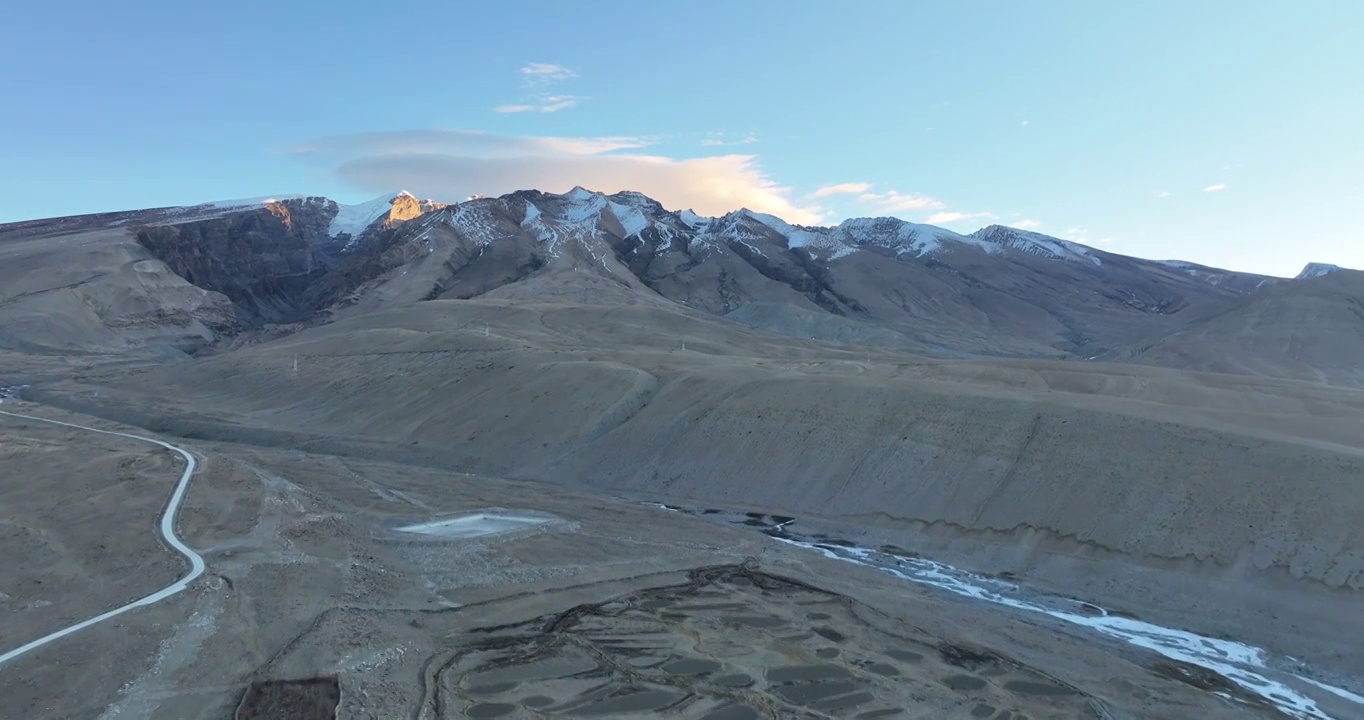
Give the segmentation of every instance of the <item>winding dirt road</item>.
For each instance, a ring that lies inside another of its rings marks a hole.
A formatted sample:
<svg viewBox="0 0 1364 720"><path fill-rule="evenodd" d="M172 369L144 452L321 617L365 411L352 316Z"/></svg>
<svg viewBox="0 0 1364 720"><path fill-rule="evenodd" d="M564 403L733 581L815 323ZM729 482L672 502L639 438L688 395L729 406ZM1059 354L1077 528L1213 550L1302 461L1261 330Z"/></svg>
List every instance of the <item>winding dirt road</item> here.
<svg viewBox="0 0 1364 720"><path fill-rule="evenodd" d="M131 434L98 429L76 424L4 411L0 411L0 415L56 425L97 433L128 438L157 445L177 453L186 460L186 467L172 493L160 520L159 531L164 541L189 561L189 571L177 581L140 599L56 631L0 655L0 667L10 661L79 631L140 607L151 605L181 592L204 573L205 565L203 558L183 542L175 533L175 519L197 464L192 454L182 448L156 439Z"/></svg>

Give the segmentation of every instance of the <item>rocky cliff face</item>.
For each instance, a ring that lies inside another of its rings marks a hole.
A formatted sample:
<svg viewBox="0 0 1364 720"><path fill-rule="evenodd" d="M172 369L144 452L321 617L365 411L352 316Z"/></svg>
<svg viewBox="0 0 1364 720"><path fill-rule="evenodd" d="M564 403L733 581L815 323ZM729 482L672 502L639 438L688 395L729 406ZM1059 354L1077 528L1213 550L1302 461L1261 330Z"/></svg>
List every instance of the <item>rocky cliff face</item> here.
<svg viewBox="0 0 1364 720"><path fill-rule="evenodd" d="M267 204L261 208L178 224L142 227L135 230L138 243L185 280L201 288L221 293L234 302L242 325L255 328L265 323L295 322L306 318L310 311L302 299L308 288L328 271L329 263L318 247L337 206L320 197Z"/></svg>
<svg viewBox="0 0 1364 720"><path fill-rule="evenodd" d="M420 200L406 192L401 192L393 200L389 210L382 221L382 229L389 229L415 218L425 213L444 208L446 204L431 200Z"/></svg>
<svg viewBox="0 0 1364 720"><path fill-rule="evenodd" d="M606 195L579 188L562 195L532 191L470 201L430 213L368 240L346 257L347 281L330 285L328 299L367 307L436 298L468 298L492 292L497 297L590 299L592 293L610 292L613 301L671 301L714 314L736 313L751 305L792 308L800 318L811 312L853 322L860 334L868 322L942 353L1096 358L1182 328L1191 317L1223 307L1242 293L1225 283L1212 283L1162 264L1111 254L1035 233L996 227L971 236L890 218L853 219L833 227L796 227L770 215L740 210L715 219L671 212L645 196L628 192ZM760 312L746 314L749 323L776 318L769 329L783 333L797 327L845 332L848 322L808 322L786 313Z"/></svg>
<svg viewBox="0 0 1364 720"><path fill-rule="evenodd" d="M1278 280L1175 262L1159 262L1118 255L1036 233L996 225L968 235L891 218L852 219L831 227L793 226L771 215L742 210L714 219L666 209L650 198L630 191L608 195L577 188L563 195L528 191L445 206L402 193L344 207L323 198L295 198L190 221L174 220L139 230L138 241L188 282L232 299L244 326L306 321L430 300L488 297L541 301L677 303L776 332L833 340L852 334L953 357L998 356L1125 360L1276 285Z"/></svg>

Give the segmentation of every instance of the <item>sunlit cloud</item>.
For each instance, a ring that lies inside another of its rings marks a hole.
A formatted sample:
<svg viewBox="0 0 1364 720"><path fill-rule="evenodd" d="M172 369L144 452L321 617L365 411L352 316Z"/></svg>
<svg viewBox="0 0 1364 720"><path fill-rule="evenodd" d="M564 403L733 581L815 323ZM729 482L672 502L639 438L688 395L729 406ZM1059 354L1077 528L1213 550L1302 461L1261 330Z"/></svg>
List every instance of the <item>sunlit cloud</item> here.
<svg viewBox="0 0 1364 720"><path fill-rule="evenodd" d="M1039 221L1031 219L1025 219L1012 223L1012 226L1018 229L1031 230L1039 227L1043 224Z"/></svg>
<svg viewBox="0 0 1364 720"><path fill-rule="evenodd" d="M872 187L870 183L858 182L849 182L822 186L810 194L813 198L823 198L837 195L866 193Z"/></svg>
<svg viewBox="0 0 1364 720"><path fill-rule="evenodd" d="M1204 187L1203 192L1217 192L1226 189L1226 184L1222 183L1215 184Z"/></svg>
<svg viewBox="0 0 1364 720"><path fill-rule="evenodd" d="M494 196L528 188L561 193L577 185L608 193L629 190L641 192L674 209L690 208L704 215L720 215L744 207L778 216L797 224L818 224L828 215L816 204L795 198L793 191L765 174L756 155L728 154L682 159L640 152L652 143L651 139L630 137L567 137L507 135L460 129L424 130L372 133L324 138L294 149L296 157L327 165L339 178L359 189L375 193L406 189L420 196L444 200L461 200L473 195Z"/></svg>
<svg viewBox="0 0 1364 720"><path fill-rule="evenodd" d="M1156 196L1162 198L1169 197L1172 193L1169 191L1163 191L1156 192Z"/></svg>

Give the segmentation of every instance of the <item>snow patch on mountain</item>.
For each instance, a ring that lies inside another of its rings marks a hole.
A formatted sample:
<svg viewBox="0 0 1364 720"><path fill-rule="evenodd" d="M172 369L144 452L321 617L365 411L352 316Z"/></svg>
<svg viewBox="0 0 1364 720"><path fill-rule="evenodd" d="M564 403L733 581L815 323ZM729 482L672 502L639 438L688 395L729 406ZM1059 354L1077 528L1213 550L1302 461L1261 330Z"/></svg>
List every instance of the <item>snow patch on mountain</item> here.
<svg viewBox="0 0 1364 720"><path fill-rule="evenodd" d="M704 217L699 215L690 209L686 209L678 212L678 217L684 225L693 230L700 232L704 232L707 227L714 221L714 218Z"/></svg>
<svg viewBox="0 0 1364 720"><path fill-rule="evenodd" d="M1087 262L1096 266L1102 266L1102 260L1088 248L1080 244L1030 231L998 225L992 225L971 233L970 237L983 241L1046 258L1079 262Z"/></svg>
<svg viewBox="0 0 1364 720"><path fill-rule="evenodd" d="M636 207L632 207L613 202L608 202L608 206L624 230L626 238L638 234L651 223L642 211Z"/></svg>
<svg viewBox="0 0 1364 720"><path fill-rule="evenodd" d="M525 216L521 223L521 227L533 233L538 241L547 246L552 254L557 257L557 248L559 240L559 235L545 221L543 213L538 206L527 200L525 210Z"/></svg>
<svg viewBox="0 0 1364 720"><path fill-rule="evenodd" d="M224 209L231 208L251 207L268 205L291 200L299 200L306 199L306 195L275 195L252 198L229 200L223 200L201 203L191 207L202 208L220 208Z"/></svg>
<svg viewBox="0 0 1364 720"><path fill-rule="evenodd" d="M788 248L808 248L818 251L828 253L830 260L845 257L854 253L857 249L845 243L837 236L834 228L822 227L806 227L792 225L770 214L756 212L745 209L740 212L786 238Z"/></svg>
<svg viewBox="0 0 1364 720"><path fill-rule="evenodd" d="M600 214L607 206L609 202L605 196L584 189L580 187L576 187L568 193L562 196L567 201L560 213L562 221L578 225L590 223L594 225Z"/></svg>
<svg viewBox="0 0 1364 720"><path fill-rule="evenodd" d="M331 237L336 237L344 233L355 239L367 228L387 213L398 195L388 194L369 201L352 205L339 205L337 214L332 220L329 226L328 233ZM404 192L399 194L412 197Z"/></svg>
<svg viewBox="0 0 1364 720"><path fill-rule="evenodd" d="M989 253L998 252L998 247L933 225L912 223L891 217L857 218L846 220L837 227L855 246L870 245L894 250L898 256L910 255L921 256L934 253L951 244L971 246Z"/></svg>
<svg viewBox="0 0 1364 720"><path fill-rule="evenodd" d="M533 203L527 201L525 204L525 215L521 223L522 228L528 228L538 221L542 214L539 208Z"/></svg>
<svg viewBox="0 0 1364 720"><path fill-rule="evenodd" d="M481 247L485 247L504 235L497 231L497 223L492 216L491 209L486 201L482 202L467 202L447 207L437 216L443 219L446 224L462 232L466 238L471 240Z"/></svg>

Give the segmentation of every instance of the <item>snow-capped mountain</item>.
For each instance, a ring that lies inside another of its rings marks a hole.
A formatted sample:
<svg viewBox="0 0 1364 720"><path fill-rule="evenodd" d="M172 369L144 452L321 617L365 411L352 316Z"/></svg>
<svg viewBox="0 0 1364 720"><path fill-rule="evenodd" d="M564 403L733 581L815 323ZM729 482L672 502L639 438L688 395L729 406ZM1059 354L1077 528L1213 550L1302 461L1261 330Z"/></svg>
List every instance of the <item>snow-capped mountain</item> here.
<svg viewBox="0 0 1364 720"><path fill-rule="evenodd" d="M629 302L674 302L711 313L762 318L769 329L807 324L794 315L829 314L895 330L909 342L956 348L963 352L1097 356L1119 347L1130 334L1159 333L1161 327L1176 325L1188 309L1218 305L1241 295L1243 286L1263 282L1263 278L1223 271L1223 277L1242 278L1231 285L1032 232L993 225L970 235L892 218L851 219L834 226L801 226L745 208L716 218L670 209L639 193L602 194L578 187L561 194L525 191L448 206L379 233L352 250L337 269L349 268L321 299L350 308L434 298L468 298L495 291L500 296L625 300ZM756 304L782 312L740 310Z"/></svg>
<svg viewBox="0 0 1364 720"><path fill-rule="evenodd" d="M1102 261L1093 249L1081 244L1052 237L1038 233L1000 225L991 225L971 233L970 237L983 241L1002 248L1008 248L1050 259L1086 262L1096 265L1102 265Z"/></svg>
<svg viewBox="0 0 1364 720"><path fill-rule="evenodd" d="M561 194L529 190L446 205L401 192L346 206L321 197L284 196L49 221L62 227L88 224L133 233L139 244L187 282L232 300L240 328L319 320L427 300L491 296L532 301L677 304L777 332L857 342L897 343L933 354L1103 358L1130 357L1141 347L1272 286L1294 282L1173 261L1146 261L1015 228L990 226L968 235L890 217L854 218L832 226L803 226L747 209L707 218L689 210L672 211L639 192L604 194L578 187Z"/></svg>

